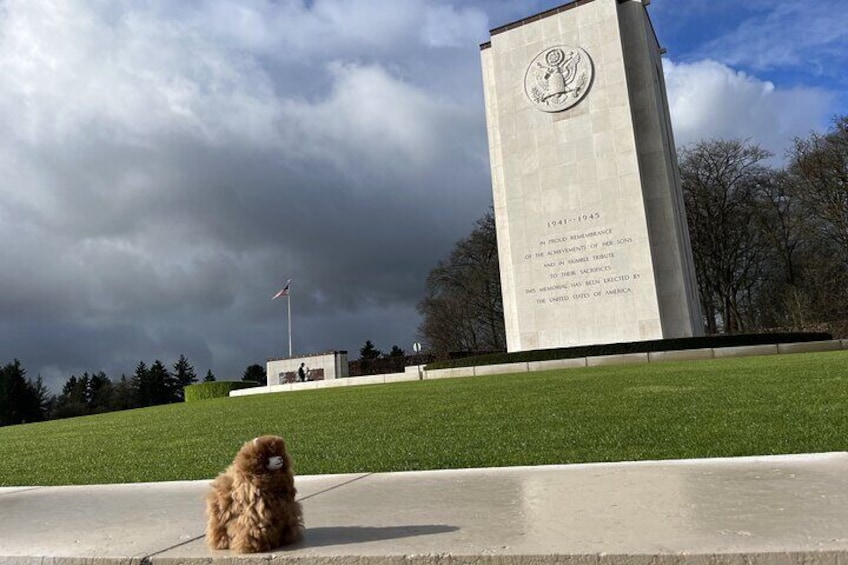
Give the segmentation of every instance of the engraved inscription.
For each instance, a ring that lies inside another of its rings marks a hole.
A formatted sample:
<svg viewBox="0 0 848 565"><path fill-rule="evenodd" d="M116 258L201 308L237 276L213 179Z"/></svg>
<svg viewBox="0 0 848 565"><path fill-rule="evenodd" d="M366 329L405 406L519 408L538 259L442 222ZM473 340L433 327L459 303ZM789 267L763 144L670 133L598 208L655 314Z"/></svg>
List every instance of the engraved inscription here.
<svg viewBox="0 0 848 565"><path fill-rule="evenodd" d="M635 242L634 238L602 223L602 214L594 211L586 211L570 216L543 221L545 226L551 230L551 235L539 240L537 248L524 255L524 260L532 263L533 267L548 282L523 289L525 295L531 295L537 305L543 305L613 298L634 294L633 284L641 279L641 274L626 269L628 249ZM567 225L568 231L562 231Z"/></svg>
<svg viewBox="0 0 848 565"><path fill-rule="evenodd" d="M593 64L587 52L580 48L561 45L547 48L532 60L525 74L524 84L526 96L537 108L545 112L557 112L565 110L577 104L587 93L592 81L593 73Z"/></svg>

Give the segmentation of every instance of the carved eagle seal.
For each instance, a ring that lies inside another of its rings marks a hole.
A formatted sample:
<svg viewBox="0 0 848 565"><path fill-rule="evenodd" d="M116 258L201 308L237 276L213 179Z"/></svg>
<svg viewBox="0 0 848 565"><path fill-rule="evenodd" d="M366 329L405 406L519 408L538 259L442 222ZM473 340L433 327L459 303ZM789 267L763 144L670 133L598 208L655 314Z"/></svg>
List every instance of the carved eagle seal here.
<svg viewBox="0 0 848 565"><path fill-rule="evenodd" d="M529 100L539 109L546 112L558 112L574 106L584 97L591 83L593 72L593 67L591 59L587 52L580 48L559 45L548 48L537 55L531 62L527 69L524 82L525 92Z"/></svg>

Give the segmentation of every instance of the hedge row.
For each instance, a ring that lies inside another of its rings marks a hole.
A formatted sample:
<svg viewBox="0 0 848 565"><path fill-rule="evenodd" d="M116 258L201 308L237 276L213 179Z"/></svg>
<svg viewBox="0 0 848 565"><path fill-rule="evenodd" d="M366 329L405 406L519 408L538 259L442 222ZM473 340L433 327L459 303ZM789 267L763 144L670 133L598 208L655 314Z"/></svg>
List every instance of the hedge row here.
<svg viewBox="0 0 848 565"><path fill-rule="evenodd" d="M712 348L832 340L832 334L823 332L793 332L783 333L734 334L620 343L538 350L509 353L497 353L465 357L430 363L426 366L428 370L520 362L541 361L610 355L691 349Z"/></svg>
<svg viewBox="0 0 848 565"><path fill-rule="evenodd" d="M184 390L185 394L185 401L189 402L229 396L230 391L235 390L254 387L260 383L253 381L212 381L186 386Z"/></svg>

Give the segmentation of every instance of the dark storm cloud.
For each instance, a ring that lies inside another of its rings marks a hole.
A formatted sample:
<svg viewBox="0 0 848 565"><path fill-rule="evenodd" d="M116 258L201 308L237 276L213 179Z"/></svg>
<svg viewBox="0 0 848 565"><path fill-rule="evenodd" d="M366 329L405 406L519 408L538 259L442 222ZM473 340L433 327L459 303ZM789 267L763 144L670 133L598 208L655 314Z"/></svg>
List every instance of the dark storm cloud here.
<svg viewBox="0 0 848 565"><path fill-rule="evenodd" d="M22 358L31 373L44 373L54 387L73 371L131 372L137 361L188 355L201 373L206 367L231 376L248 364L281 354L280 303L269 299L287 277L294 278L292 295L298 350L355 349L368 338L388 349L394 342L408 348L418 324L414 309L429 269L488 207L489 191L476 43L488 27L482 11L438 2L381 3L334 1L307 5L297 2L100 3L79 1L51 7L42 2L7 2L0 13L0 63L5 81L0 88L0 119L10 126L0 144L0 168L7 180L0 192L0 234L5 242L0 258L7 267L0 278L0 359Z"/></svg>

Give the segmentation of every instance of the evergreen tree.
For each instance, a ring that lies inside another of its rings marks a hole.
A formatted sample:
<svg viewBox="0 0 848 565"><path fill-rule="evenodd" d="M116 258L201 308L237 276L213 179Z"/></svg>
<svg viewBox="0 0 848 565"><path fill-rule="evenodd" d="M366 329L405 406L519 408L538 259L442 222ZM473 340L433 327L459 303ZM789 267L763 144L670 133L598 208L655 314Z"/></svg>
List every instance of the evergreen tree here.
<svg viewBox="0 0 848 565"><path fill-rule="evenodd" d="M179 359L173 366L174 370L173 375L176 387L175 396L178 401L184 401L184 388L189 385L197 382L197 377L193 367L184 355L180 355Z"/></svg>
<svg viewBox="0 0 848 565"><path fill-rule="evenodd" d="M131 380L131 385L133 390L133 394L135 398L134 405L138 407L153 406L153 389L151 383L150 370L144 362L140 361L137 366L134 374Z"/></svg>
<svg viewBox="0 0 848 565"><path fill-rule="evenodd" d="M10 425L12 405L10 395L10 384L6 375L6 367L0 368L0 426Z"/></svg>
<svg viewBox="0 0 848 565"><path fill-rule="evenodd" d="M376 348L374 344L370 340L366 340L365 344L360 348L359 367L359 372L362 374L374 374L379 372L379 369L376 363L379 358L383 356L382 351Z"/></svg>
<svg viewBox="0 0 848 565"><path fill-rule="evenodd" d="M49 420L55 400L54 396L50 392L48 388L44 384L40 374L33 386L35 397L39 410L42 415L44 420Z"/></svg>
<svg viewBox="0 0 848 565"><path fill-rule="evenodd" d="M382 359L378 362L381 366L379 368L379 372L392 373L403 372L406 364L406 352L397 345L393 345L389 353Z"/></svg>
<svg viewBox="0 0 848 565"><path fill-rule="evenodd" d="M15 359L12 363L9 363L0 369L0 426L11 425L44 420L44 415L41 409L38 394L35 386L25 378L26 372L19 360Z"/></svg>
<svg viewBox="0 0 848 565"><path fill-rule="evenodd" d="M77 376L73 375L64 383L60 396L60 402L66 402L70 400L75 400L82 404L84 403L83 395L79 392L80 388Z"/></svg>
<svg viewBox="0 0 848 565"><path fill-rule="evenodd" d="M360 350L360 360L364 360L364 361L377 359L382 356L382 352L374 346L374 345L370 340L366 340L366 342Z"/></svg>
<svg viewBox="0 0 848 565"><path fill-rule="evenodd" d="M256 382L263 386L267 384L267 380L266 369L262 366L258 364L252 364L246 368L243 374L242 380Z"/></svg>
<svg viewBox="0 0 848 565"><path fill-rule="evenodd" d="M87 401L89 413L101 413L111 411L113 402L114 387L111 381L102 370L89 378Z"/></svg>
<svg viewBox="0 0 848 565"><path fill-rule="evenodd" d="M157 359L150 367L148 372L151 390L151 405L158 405L165 404L176 401L176 381L163 363Z"/></svg>
<svg viewBox="0 0 848 565"><path fill-rule="evenodd" d="M120 380L114 384L111 405L111 410L124 410L136 407L136 396L131 381L123 374Z"/></svg>
<svg viewBox="0 0 848 565"><path fill-rule="evenodd" d="M208 369L206 375L204 378L203 382L213 382L216 380L214 375L211 370L212 369Z"/></svg>
<svg viewBox="0 0 848 565"><path fill-rule="evenodd" d="M89 410L87 400L87 390L89 383L89 378L86 372L81 378L73 375L66 381L58 398L53 416L55 419L59 419L82 416L88 414Z"/></svg>

